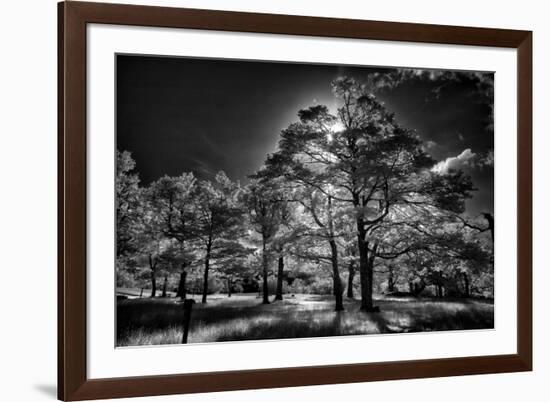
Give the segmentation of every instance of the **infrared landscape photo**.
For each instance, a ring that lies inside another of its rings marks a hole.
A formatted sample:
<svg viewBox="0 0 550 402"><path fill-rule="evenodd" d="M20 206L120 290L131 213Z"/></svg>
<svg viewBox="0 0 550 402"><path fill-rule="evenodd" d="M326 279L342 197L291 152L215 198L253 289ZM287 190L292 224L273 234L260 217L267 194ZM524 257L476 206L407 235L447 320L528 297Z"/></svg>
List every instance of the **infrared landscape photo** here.
<svg viewBox="0 0 550 402"><path fill-rule="evenodd" d="M494 74L490 72L194 58L118 54L116 58L116 280L116 347L132 346L442 331L489 330L494 328L494 150L493 103Z"/></svg>

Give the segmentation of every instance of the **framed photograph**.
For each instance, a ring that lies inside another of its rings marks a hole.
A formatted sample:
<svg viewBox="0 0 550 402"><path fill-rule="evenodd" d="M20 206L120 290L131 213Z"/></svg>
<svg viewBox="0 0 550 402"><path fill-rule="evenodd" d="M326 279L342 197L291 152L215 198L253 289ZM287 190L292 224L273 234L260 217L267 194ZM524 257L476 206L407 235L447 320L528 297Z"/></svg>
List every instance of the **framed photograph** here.
<svg viewBox="0 0 550 402"><path fill-rule="evenodd" d="M80 2L59 2L59 179L58 396L62 401L522 371L532 370L532 150L532 32L524 31Z"/></svg>

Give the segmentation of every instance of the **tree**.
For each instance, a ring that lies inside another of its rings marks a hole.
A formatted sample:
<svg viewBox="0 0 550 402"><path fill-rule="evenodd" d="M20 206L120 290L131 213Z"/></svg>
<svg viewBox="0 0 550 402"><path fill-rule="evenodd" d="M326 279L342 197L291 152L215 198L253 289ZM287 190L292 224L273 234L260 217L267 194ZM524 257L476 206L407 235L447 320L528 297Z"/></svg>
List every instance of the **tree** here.
<svg viewBox="0 0 550 402"><path fill-rule="evenodd" d="M248 259L253 254L254 249L246 246L237 241L225 240L218 246L217 251L219 257L215 258L215 267L221 279L225 280L228 296L231 297L233 287L239 282L244 281L247 277L252 276L252 270L248 263Z"/></svg>
<svg viewBox="0 0 550 402"><path fill-rule="evenodd" d="M293 240L295 232L290 231L290 222L292 218L292 213L288 201L284 200L279 204L280 212L280 229L278 232L278 236L273 240L278 254L277 277L277 282L275 296L275 300L283 300L283 284L285 264L285 248L287 244ZM288 229L285 232L284 228Z"/></svg>
<svg viewBox="0 0 550 402"><path fill-rule="evenodd" d="M459 283L457 287L463 297L470 297L473 292L472 282L474 277L478 277L483 273L487 273L488 270L492 272L493 260L492 239L487 238L483 240L478 238L477 229L473 229L464 230L458 222L453 224L447 224L444 228L444 233L440 234L434 241L431 247L431 252L438 256L439 259L443 261L447 260L448 265L452 270L454 275Z"/></svg>
<svg viewBox="0 0 550 402"><path fill-rule="evenodd" d="M313 221L317 228L316 230L310 230L309 234L325 241L328 243L330 255L328 257L332 268L333 288L333 292L335 299L335 311L340 311L344 310L343 301L343 291L342 282L339 269L339 256L337 239L340 235L337 223L341 221L337 215L343 213L334 204L333 197L330 187L323 192L314 190L302 198L300 202L306 211L310 214ZM328 259L325 256L317 255L318 259Z"/></svg>
<svg viewBox="0 0 550 402"><path fill-rule="evenodd" d="M257 172L250 177L256 180L263 186L270 189L274 197L274 207L277 207L279 211L278 217L279 221L278 227L272 240L274 250L277 254L277 281L275 295L275 300L283 300L283 281L285 274L285 258L286 248L298 237L302 235L305 227L298 217L293 211L293 206L290 204L295 204L303 198L300 193L301 189L286 181L279 173L280 166L268 159L268 162Z"/></svg>
<svg viewBox="0 0 550 402"><path fill-rule="evenodd" d="M492 270L492 239L487 235L480 239L478 230L462 226L463 218L453 220L453 214L448 214L442 217L426 217L407 224L413 229L409 234L416 237L417 247L412 247L402 263L409 266L409 275L416 285L411 287L411 293L416 295L429 285L434 285L434 294L439 297L448 296L460 296L469 297L474 292L472 284L475 278L489 274Z"/></svg>
<svg viewBox="0 0 550 402"><path fill-rule="evenodd" d="M177 296L183 299L186 297L186 287L187 270L192 262L188 258L193 255L190 251L191 247L191 243L196 237L194 230L195 205L192 199L193 191L195 187L196 180L192 173L183 173L182 175L175 177L164 176L149 185L147 192L147 196L152 213L156 216L159 223L160 232L167 238L175 240L178 244L180 259L180 278L178 288Z"/></svg>
<svg viewBox="0 0 550 402"><path fill-rule="evenodd" d="M281 215L281 211L280 206L281 200L280 196L275 189L264 183L263 184L256 180L250 182L244 195L244 202L248 210L249 220L253 228L261 236L262 268L262 278L263 304L269 304L268 276L269 252L268 246L279 228Z"/></svg>
<svg viewBox="0 0 550 402"><path fill-rule="evenodd" d="M354 279L356 275L356 271L358 259L357 252L357 247L354 228L349 223L352 219L347 218L343 223L342 235L339 239L339 243L341 244L341 248L345 251L342 260L348 266L348 273L346 295L349 299L354 299Z"/></svg>
<svg viewBox="0 0 550 402"><path fill-rule="evenodd" d="M281 133L280 150L266 162L286 178L318 192L334 203L342 203L353 208L361 287L361 311L376 311L373 302L373 274L377 257L394 258L408 251L407 247L388 251L382 241L382 224L393 219L402 208L418 211L448 209L458 212L464 211L464 201L473 189L470 179L460 172L452 172L446 176L430 171L435 162L425 151L421 140L416 133L399 125L392 114L385 107L369 90L367 86L349 78L339 78L332 83L333 93L340 104L336 115L331 114L326 106L316 105L298 112L299 122L292 124Z"/></svg>
<svg viewBox="0 0 550 402"><path fill-rule="evenodd" d="M157 279L160 268L160 264L161 258L165 244L163 244L163 235L160 229L160 223L157 216L151 210L145 206L145 213L140 216L139 220L136 224L139 228L135 239L136 249L138 250L136 259L144 265L145 265L151 282L151 293L150 297L155 297L157 292Z"/></svg>
<svg viewBox="0 0 550 402"><path fill-rule="evenodd" d="M287 192L279 182L271 181L269 185L276 189L277 197L273 206L278 212L278 223L277 228L271 240L273 252L277 255L277 278L275 294L275 300L283 300L283 282L285 274L285 256L288 246L300 235L302 228L293 225L296 218L292 212L290 201L294 196L291 192Z"/></svg>
<svg viewBox="0 0 550 402"><path fill-rule="evenodd" d="M115 183L116 189L116 227L117 233L116 250L118 258L135 251L135 245L131 243L136 235L136 230L135 223L141 212L140 209L141 204L139 182L139 178L137 173L133 173L135 166L135 162L132 158L130 152L126 151L121 152L117 150L116 171L116 179Z"/></svg>
<svg viewBox="0 0 550 402"><path fill-rule="evenodd" d="M163 296L165 297L167 288L168 278L175 273L179 273L180 275L176 296L184 300L187 296L187 290L186 285L187 281L188 269L192 266L191 262L197 260L196 252L191 248L182 248L181 243L173 239L169 239L164 242L164 249L163 249L160 257L162 272L164 276Z"/></svg>
<svg viewBox="0 0 550 402"><path fill-rule="evenodd" d="M481 233L489 231L491 235L491 240L494 241L494 218L492 214L488 212L483 212L481 215L487 223L485 227L483 227L483 224L479 222L479 219L477 219L473 222L472 222L465 218L457 214L457 217L463 224L466 227L477 230Z"/></svg>
<svg viewBox="0 0 550 402"><path fill-rule="evenodd" d="M238 249L238 245L234 243L233 247L226 247L228 242L224 242L224 238L240 238L242 230L242 219L243 212L239 202L241 190L237 184L230 181L222 170L216 175L214 183L203 180L196 186L193 199L195 204L194 211L196 211L193 231L197 239L201 242L204 249L204 268L202 302L207 303L208 285L208 280L211 262L217 258L226 257L232 254L227 254Z"/></svg>

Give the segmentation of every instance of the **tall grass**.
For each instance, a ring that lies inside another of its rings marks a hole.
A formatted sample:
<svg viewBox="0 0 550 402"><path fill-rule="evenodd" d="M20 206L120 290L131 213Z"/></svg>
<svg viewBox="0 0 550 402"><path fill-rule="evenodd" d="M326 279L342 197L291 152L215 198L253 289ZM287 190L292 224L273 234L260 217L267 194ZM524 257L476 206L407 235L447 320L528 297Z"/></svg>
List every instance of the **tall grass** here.
<svg viewBox="0 0 550 402"><path fill-rule="evenodd" d="M394 299L381 299L376 302L381 310L378 314L359 312L359 300L345 300L345 311L337 313L333 311L334 306L331 296L299 295L265 305L261 304L261 299L254 295L239 295L230 297L218 295L210 298L207 304L198 303L193 307L188 343L197 343L226 341L294 338L370 334L493 328L493 304L468 300ZM176 344L181 342L183 310L181 303L175 299L125 299L117 304L117 346Z"/></svg>

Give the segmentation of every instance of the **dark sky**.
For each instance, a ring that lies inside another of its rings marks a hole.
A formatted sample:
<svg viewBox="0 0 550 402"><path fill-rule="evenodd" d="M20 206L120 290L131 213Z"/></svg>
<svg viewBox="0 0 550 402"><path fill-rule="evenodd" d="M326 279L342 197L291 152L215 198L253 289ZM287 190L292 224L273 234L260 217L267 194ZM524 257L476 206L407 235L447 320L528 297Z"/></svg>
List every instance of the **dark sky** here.
<svg viewBox="0 0 550 402"><path fill-rule="evenodd" d="M346 75L360 80L372 71L390 71L366 67L182 58L117 55L117 149L130 151L135 159L142 183L147 184L163 175L178 175L186 171L193 171L198 177L209 177L223 169L231 179L246 182L246 177L261 166L267 154L275 151L280 131L294 121L298 110L316 104L324 104L334 111L336 104L330 90L330 82L339 76ZM493 167L489 156L493 149L493 129L487 129L489 109L476 92L477 88L470 80L460 80L446 83L441 89L441 82L430 80L414 80L378 95L403 126L416 130L426 142L428 150L433 157L451 167L461 167L472 176L479 191L468 205L469 214L475 215L482 211L493 211Z"/></svg>

